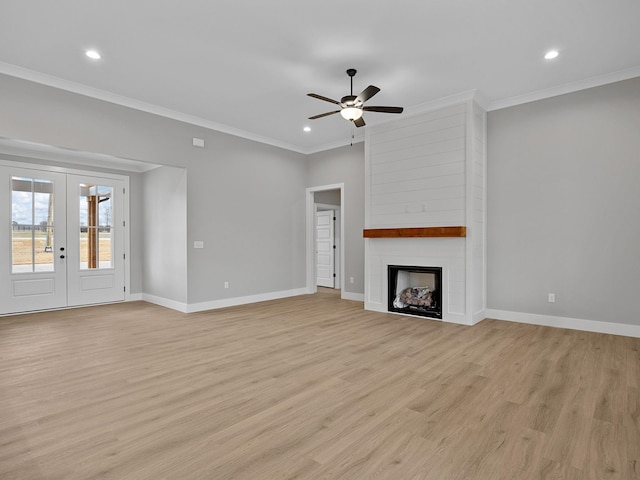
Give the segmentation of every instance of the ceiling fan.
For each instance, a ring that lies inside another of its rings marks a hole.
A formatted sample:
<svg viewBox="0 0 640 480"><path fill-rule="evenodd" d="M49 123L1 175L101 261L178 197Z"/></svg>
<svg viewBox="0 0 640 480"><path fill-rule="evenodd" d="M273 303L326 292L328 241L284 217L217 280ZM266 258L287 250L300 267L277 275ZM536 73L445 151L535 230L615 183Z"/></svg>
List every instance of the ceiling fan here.
<svg viewBox="0 0 640 480"><path fill-rule="evenodd" d="M351 91L350 95L344 96L338 101L313 93L309 93L308 96L332 103L340 106L340 110L333 111L309 117L312 120L338 113L344 118L354 123L356 127L361 127L365 125L365 121L362 117L364 111L399 114L403 112L403 107L373 106L365 106L364 103L380 91L378 87L371 85L366 88L357 96L353 96L353 78L358 71L354 69L348 69L346 72L351 81Z"/></svg>

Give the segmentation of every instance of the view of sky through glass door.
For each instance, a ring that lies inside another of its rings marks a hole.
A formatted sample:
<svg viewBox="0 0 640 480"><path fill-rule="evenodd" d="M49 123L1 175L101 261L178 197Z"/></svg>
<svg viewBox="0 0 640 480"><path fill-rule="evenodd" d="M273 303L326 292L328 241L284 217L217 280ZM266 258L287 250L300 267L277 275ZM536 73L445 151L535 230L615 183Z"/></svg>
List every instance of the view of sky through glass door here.
<svg viewBox="0 0 640 480"><path fill-rule="evenodd" d="M54 208L53 181L33 178L12 177L11 181L12 195L12 273L48 272L54 270L53 238L54 234L54 220L53 216Z"/></svg>

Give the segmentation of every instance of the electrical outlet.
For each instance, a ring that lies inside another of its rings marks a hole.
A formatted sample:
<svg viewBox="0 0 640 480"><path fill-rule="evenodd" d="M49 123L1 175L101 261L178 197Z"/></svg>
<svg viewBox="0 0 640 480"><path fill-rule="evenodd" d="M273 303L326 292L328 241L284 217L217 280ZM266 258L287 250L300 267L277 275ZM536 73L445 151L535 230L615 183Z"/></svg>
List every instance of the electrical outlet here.
<svg viewBox="0 0 640 480"><path fill-rule="evenodd" d="M354 277L350 277L350 284L353 284L354 282Z"/></svg>
<svg viewBox="0 0 640 480"><path fill-rule="evenodd" d="M549 293L548 296L548 302L550 303L554 303L555 301L555 294L553 293Z"/></svg>
<svg viewBox="0 0 640 480"><path fill-rule="evenodd" d="M224 288L227 289L229 288L229 283L230 282L226 281L224 283Z"/></svg>

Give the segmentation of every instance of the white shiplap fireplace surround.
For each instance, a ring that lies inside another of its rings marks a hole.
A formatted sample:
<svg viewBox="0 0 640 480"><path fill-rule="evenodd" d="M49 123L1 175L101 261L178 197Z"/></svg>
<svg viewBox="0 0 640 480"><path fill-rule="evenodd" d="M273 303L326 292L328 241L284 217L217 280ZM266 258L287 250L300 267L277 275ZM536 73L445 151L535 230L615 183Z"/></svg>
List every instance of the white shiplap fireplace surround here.
<svg viewBox="0 0 640 480"><path fill-rule="evenodd" d="M486 302L486 248L486 113L474 99L472 93L441 104L428 112L366 129L365 146L365 230L461 226L466 228L466 237L365 238L365 309L387 312L387 265L442 267L442 321L472 325L485 318Z"/></svg>

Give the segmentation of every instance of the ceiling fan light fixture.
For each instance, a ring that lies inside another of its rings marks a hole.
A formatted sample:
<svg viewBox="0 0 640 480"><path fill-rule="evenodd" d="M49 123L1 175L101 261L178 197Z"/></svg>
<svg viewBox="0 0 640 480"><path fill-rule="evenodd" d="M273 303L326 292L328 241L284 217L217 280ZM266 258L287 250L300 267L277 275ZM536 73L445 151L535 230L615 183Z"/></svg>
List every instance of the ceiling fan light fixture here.
<svg viewBox="0 0 640 480"><path fill-rule="evenodd" d="M354 121L362 117L364 111L360 108L354 107L346 107L340 110L340 115L345 119L350 121Z"/></svg>

